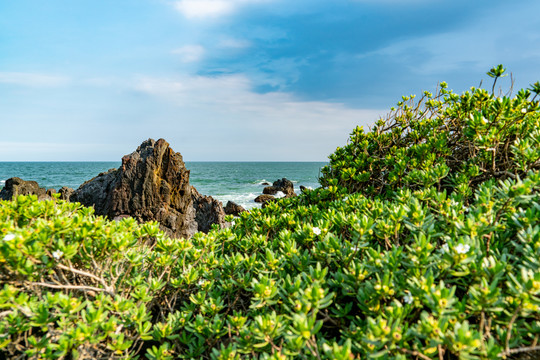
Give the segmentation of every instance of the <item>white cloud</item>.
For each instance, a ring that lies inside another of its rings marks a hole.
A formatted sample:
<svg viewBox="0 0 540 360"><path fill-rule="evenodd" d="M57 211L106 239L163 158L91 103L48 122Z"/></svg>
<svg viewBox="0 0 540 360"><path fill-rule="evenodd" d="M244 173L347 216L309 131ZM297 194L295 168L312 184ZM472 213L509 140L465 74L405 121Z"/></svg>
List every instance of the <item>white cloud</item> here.
<svg viewBox="0 0 540 360"><path fill-rule="evenodd" d="M64 86L71 82L69 78L61 76L55 76L43 74L34 73L14 72L0 72L0 83L16 85L30 87L53 87Z"/></svg>
<svg viewBox="0 0 540 360"><path fill-rule="evenodd" d="M234 9L235 2L224 0L179 0L181 1L176 1L174 5L177 10L187 18L198 18L217 17L231 13Z"/></svg>
<svg viewBox="0 0 540 360"><path fill-rule="evenodd" d="M240 6L249 4L269 2L273 0L179 0L174 2L174 8L187 18L193 19L214 18L231 14Z"/></svg>
<svg viewBox="0 0 540 360"><path fill-rule="evenodd" d="M290 93L276 92L262 94L252 91L252 82L244 75L227 75L216 77L194 76L180 77L176 79L141 77L136 84L136 90L160 99L176 108L172 112L176 121L164 120L161 126L157 120L152 127L157 132L162 131L170 134L170 142L182 143L186 150L186 156L222 160L321 160L334 151L336 146L342 146L350 133L356 125L370 126L387 111L376 109L357 109L349 108L343 104L318 101L301 101ZM187 132L188 127L196 140L201 136L212 143L213 153L205 154L206 148L197 146L197 151L192 154L187 140L174 137Z"/></svg>
<svg viewBox="0 0 540 360"><path fill-rule="evenodd" d="M204 47L197 45L187 45L173 51L174 54L180 55L182 61L186 63L196 62L200 61L203 57L205 53Z"/></svg>

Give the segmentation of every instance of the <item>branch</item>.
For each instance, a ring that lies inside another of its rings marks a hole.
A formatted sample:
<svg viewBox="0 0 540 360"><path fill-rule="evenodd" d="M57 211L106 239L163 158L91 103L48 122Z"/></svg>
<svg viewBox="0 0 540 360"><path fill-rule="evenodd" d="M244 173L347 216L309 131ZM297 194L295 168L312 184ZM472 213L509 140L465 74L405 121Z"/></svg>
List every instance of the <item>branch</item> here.
<svg viewBox="0 0 540 360"><path fill-rule="evenodd" d="M80 270L78 270L70 266L70 267L61 264L57 264L58 268L72 272L79 275L88 277L93 279L97 281L103 285L105 291L113 295L114 295L115 291L114 292L114 287L107 285L107 284L104 279L90 273Z"/></svg>
<svg viewBox="0 0 540 360"><path fill-rule="evenodd" d="M100 292L106 292L110 294L110 295L114 295L114 293L112 293L106 289L89 286L66 285L56 285L48 283L38 282L28 282L29 285L34 285L46 287L55 289L70 290L79 290L89 292L89 291Z"/></svg>
<svg viewBox="0 0 540 360"><path fill-rule="evenodd" d="M526 347L511 349L505 351L499 354L499 357L504 357L513 354L521 353L526 352L535 352L540 351L540 346L532 346L530 347Z"/></svg>
<svg viewBox="0 0 540 360"><path fill-rule="evenodd" d="M397 349L402 353L418 357L425 360L432 360L431 358L417 351L414 351L398 347Z"/></svg>

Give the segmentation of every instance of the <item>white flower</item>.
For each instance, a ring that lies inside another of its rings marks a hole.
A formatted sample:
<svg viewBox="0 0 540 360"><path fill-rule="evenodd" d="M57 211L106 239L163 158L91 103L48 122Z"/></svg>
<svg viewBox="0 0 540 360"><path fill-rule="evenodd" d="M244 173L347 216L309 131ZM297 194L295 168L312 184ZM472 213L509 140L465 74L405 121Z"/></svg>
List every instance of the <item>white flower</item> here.
<svg viewBox="0 0 540 360"><path fill-rule="evenodd" d="M321 229L317 227L314 227L313 229L313 233L316 235L320 235L321 233Z"/></svg>
<svg viewBox="0 0 540 360"><path fill-rule="evenodd" d="M234 220L232 221L231 222L231 226L235 226L235 224L236 224Z"/></svg>
<svg viewBox="0 0 540 360"><path fill-rule="evenodd" d="M455 248L456 253L460 254L464 254L468 252L470 250L470 246L468 245L458 244Z"/></svg>
<svg viewBox="0 0 540 360"><path fill-rule="evenodd" d="M447 243L446 243L442 245L441 250L442 253L446 253L449 252L449 247Z"/></svg>
<svg viewBox="0 0 540 360"><path fill-rule="evenodd" d="M408 290L407 292L406 290L406 294L403 298L403 301L408 304L411 304L414 300L414 299Z"/></svg>
<svg viewBox="0 0 540 360"><path fill-rule="evenodd" d="M353 246L351 249L351 250L356 252L357 250L358 252L359 248L358 246Z"/></svg>
<svg viewBox="0 0 540 360"><path fill-rule="evenodd" d="M53 257L58 260L62 257L64 253L60 250L57 250L52 253L52 255Z"/></svg>
<svg viewBox="0 0 540 360"><path fill-rule="evenodd" d="M204 279L200 279L198 282L199 287L200 286L203 286L205 284L205 280Z"/></svg>
<svg viewBox="0 0 540 360"><path fill-rule="evenodd" d="M13 240L16 236L13 234L8 234L2 239L5 241L9 241Z"/></svg>
<svg viewBox="0 0 540 360"><path fill-rule="evenodd" d="M521 111L521 113L525 113L523 114L527 113L527 109L526 108L522 108Z"/></svg>

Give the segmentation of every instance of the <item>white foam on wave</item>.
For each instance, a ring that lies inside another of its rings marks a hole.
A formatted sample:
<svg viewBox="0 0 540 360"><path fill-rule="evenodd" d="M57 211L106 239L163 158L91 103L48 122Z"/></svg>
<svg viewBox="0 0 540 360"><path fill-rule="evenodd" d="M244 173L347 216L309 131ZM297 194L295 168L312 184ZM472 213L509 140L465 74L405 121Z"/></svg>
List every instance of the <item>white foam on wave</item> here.
<svg viewBox="0 0 540 360"><path fill-rule="evenodd" d="M279 191L274 195L272 195L276 198L281 198L285 197L285 194L283 192Z"/></svg>
<svg viewBox="0 0 540 360"><path fill-rule="evenodd" d="M272 184L272 182L265 179L261 179L263 180L257 180L251 183L253 184L262 185L268 183L268 184Z"/></svg>
<svg viewBox="0 0 540 360"><path fill-rule="evenodd" d="M254 202L254 199L259 195L252 193L245 193L241 194L237 194L219 195L211 196L222 202L224 207L229 200L247 209L255 208L256 207L260 207L260 204Z"/></svg>

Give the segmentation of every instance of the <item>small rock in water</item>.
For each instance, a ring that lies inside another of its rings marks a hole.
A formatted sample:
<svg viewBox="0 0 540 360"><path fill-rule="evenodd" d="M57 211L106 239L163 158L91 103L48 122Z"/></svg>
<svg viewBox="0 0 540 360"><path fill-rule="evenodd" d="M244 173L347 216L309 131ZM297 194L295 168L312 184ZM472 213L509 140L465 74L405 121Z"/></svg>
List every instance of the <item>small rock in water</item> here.
<svg viewBox="0 0 540 360"><path fill-rule="evenodd" d="M282 180L278 180L273 183L273 187L279 191L283 192L285 195L285 197L291 197L296 196L293 183L289 180L285 178L280 179Z"/></svg>
<svg viewBox="0 0 540 360"><path fill-rule="evenodd" d="M281 189L279 189L273 186L268 186L263 189L263 194L274 195Z"/></svg>
<svg viewBox="0 0 540 360"><path fill-rule="evenodd" d="M239 216L241 212L247 211L246 210L246 209L232 201L228 201L225 207L224 208L225 213L228 215L230 215Z"/></svg>
<svg viewBox="0 0 540 360"><path fill-rule="evenodd" d="M271 201L275 200L274 196L265 194L261 195L257 196L254 201L259 203L263 203L263 204L269 201Z"/></svg>

